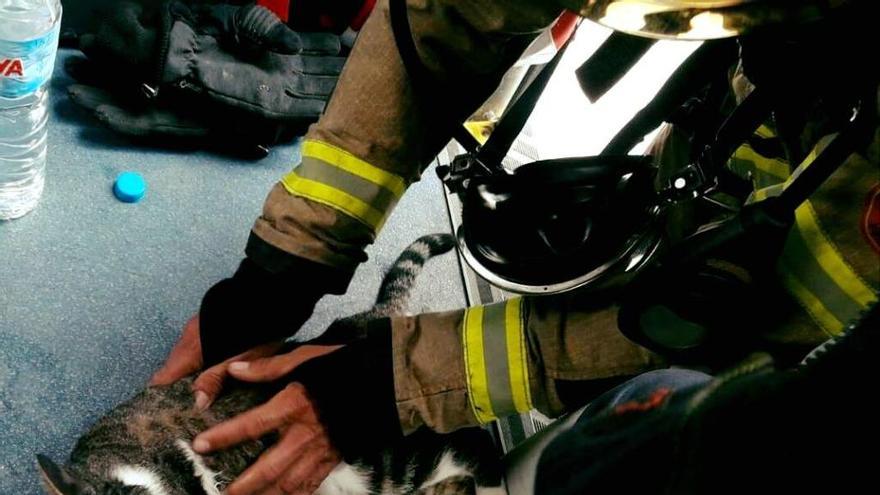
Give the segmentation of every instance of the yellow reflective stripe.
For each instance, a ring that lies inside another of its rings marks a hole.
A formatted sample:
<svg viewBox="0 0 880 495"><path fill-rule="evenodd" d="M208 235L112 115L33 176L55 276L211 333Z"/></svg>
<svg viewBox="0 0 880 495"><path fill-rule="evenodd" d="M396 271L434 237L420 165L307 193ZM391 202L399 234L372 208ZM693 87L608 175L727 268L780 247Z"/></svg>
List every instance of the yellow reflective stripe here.
<svg viewBox="0 0 880 495"><path fill-rule="evenodd" d="M406 183L401 177L370 164L342 149L327 143L315 140L307 140L303 145L302 152L303 156L316 158L362 178L372 183L387 189L393 193L399 199L406 190Z"/></svg>
<svg viewBox="0 0 880 495"><path fill-rule="evenodd" d="M826 235L819 222L818 217L811 203L808 201L796 210L796 222L811 254L835 284L864 310L876 301L876 297L873 291L842 256L836 246ZM785 182L783 188L786 188L804 172L836 136L835 134L821 138L804 160Z"/></svg>
<svg viewBox="0 0 880 495"><path fill-rule="evenodd" d="M844 258L835 245L826 235L811 203L807 201L795 211L796 231L789 235L780 263L783 284L822 329L832 336L842 332L846 321L858 316L857 310L864 311L877 299L873 291ZM800 165L779 183L754 191L747 202L759 201L779 195L793 183L814 161L836 135L829 135L819 140ZM767 174L761 182L766 183L776 178L781 168L770 159L754 160L757 172ZM809 256L809 261L800 256Z"/></svg>
<svg viewBox="0 0 880 495"><path fill-rule="evenodd" d="M796 210L796 222L806 242L807 248L821 267L840 289L865 310L876 301L876 297L871 289L844 259L835 246L827 237L821 227L811 203L807 202Z"/></svg>
<svg viewBox="0 0 880 495"><path fill-rule="evenodd" d="M778 265L789 278L784 280L785 287L827 333L832 334L838 327L838 323L844 324L858 317L865 309L846 293L828 272L827 267L823 266L815 255L816 249L815 242L810 240L811 233L804 231L810 228L805 227L802 220L798 223L797 219L787 239ZM798 208L809 212L809 203ZM833 319L827 317L826 313L833 315ZM816 301L821 301L821 306L817 306ZM795 215L803 215L802 211Z"/></svg>
<svg viewBox="0 0 880 495"><path fill-rule="evenodd" d="M763 124L757 129L756 134L763 138L772 138L776 137L775 132L771 129L765 124Z"/></svg>
<svg viewBox="0 0 880 495"><path fill-rule="evenodd" d="M533 408L531 398L525 342L524 324L522 310L523 301L520 297L507 301L505 309L505 328L507 344L507 356L509 368L511 390L515 407L518 412L527 412Z"/></svg>
<svg viewBox="0 0 880 495"><path fill-rule="evenodd" d="M756 190L749 197L746 201L746 204L750 204L755 202L762 201L770 197L775 197L782 193L784 189L784 184L777 184L775 185Z"/></svg>
<svg viewBox="0 0 880 495"><path fill-rule="evenodd" d="M465 363L465 373L469 398L474 415L480 423L488 423L496 417L491 404L488 386L487 370L484 356L483 333L483 307L472 307L465 311L462 334Z"/></svg>
<svg viewBox="0 0 880 495"><path fill-rule="evenodd" d="M766 180L760 181L766 183L768 180L779 179L783 181L781 182L755 190L746 201L746 204L778 196L807 168L812 164L821 151L827 145L829 136L824 139L820 140L818 144L814 147L801 164L791 173L786 172L784 176L778 175L783 171L779 164L785 164L779 160L764 158L749 148L756 157L760 157L763 159L752 162L759 173L763 173L767 175ZM786 163L785 167L787 171L788 166ZM774 160L779 163L773 164Z"/></svg>
<svg viewBox="0 0 880 495"><path fill-rule="evenodd" d="M757 170L773 177L783 180L787 179L790 175L791 171L788 163L778 159L765 157L761 155L748 145L742 145L735 153L734 158L751 162Z"/></svg>
<svg viewBox="0 0 880 495"><path fill-rule="evenodd" d="M475 139L479 144L483 145L487 142L496 122L489 120L482 120L480 121L468 121L464 123L464 127Z"/></svg>
<svg viewBox="0 0 880 495"><path fill-rule="evenodd" d="M825 306L822 301L803 285L791 272L792 271L783 265L780 273L783 283L804 308L823 330L831 336L842 334L845 325L837 319Z"/></svg>
<svg viewBox="0 0 880 495"><path fill-rule="evenodd" d="M374 208L360 199L344 191L325 184L298 176L294 171L282 178L282 184L289 193L303 197L341 211L365 224L375 230L380 230L385 220L385 213Z"/></svg>
<svg viewBox="0 0 880 495"><path fill-rule="evenodd" d="M403 178L374 166L340 148L324 142L308 139L302 146L303 161L298 167L283 178L281 182L290 194L301 196L338 210L360 221L375 231L380 229L393 208L405 191L406 184Z"/></svg>

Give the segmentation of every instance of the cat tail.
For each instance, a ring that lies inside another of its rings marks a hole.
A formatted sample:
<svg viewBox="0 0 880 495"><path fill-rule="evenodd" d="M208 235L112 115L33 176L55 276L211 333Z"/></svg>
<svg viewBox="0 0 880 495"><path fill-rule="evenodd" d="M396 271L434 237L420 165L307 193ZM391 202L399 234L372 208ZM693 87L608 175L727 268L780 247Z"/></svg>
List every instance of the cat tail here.
<svg viewBox="0 0 880 495"><path fill-rule="evenodd" d="M379 290L375 304L370 310L334 321L320 337L308 342L312 344L327 345L345 344L364 337L369 322L381 318L402 315L407 307L415 280L429 259L452 250L456 244L455 236L451 234L434 234L421 237L408 246L397 259L385 276Z"/></svg>
<svg viewBox="0 0 880 495"><path fill-rule="evenodd" d="M415 282L428 260L451 251L456 246L456 239L454 235L447 233L424 235L412 243L402 252L384 278L379 290L375 305L370 312L372 317L389 317L403 314L409 302L413 286Z"/></svg>

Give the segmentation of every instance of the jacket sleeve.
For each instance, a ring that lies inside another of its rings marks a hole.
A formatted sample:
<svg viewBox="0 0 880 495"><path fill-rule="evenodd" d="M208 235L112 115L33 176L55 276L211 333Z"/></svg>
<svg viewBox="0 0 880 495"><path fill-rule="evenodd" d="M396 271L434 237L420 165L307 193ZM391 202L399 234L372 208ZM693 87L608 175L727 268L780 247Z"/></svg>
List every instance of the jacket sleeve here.
<svg viewBox="0 0 880 495"><path fill-rule="evenodd" d="M309 130L302 148L302 162L276 184L265 202L263 213L253 228L254 237L285 252L349 272L367 258L363 250L371 242L404 192L449 140L449 122L443 120L436 108L444 108L447 118L464 120L490 93L530 41L560 13L561 7L550 2L503 0L476 2L465 0L408 0L409 18L418 52L440 87L449 88L444 94L430 95L430 99L414 95L398 53L390 25L387 0L380 0L363 28L323 117Z"/></svg>
<svg viewBox="0 0 880 495"><path fill-rule="evenodd" d="M459 311L396 318L392 320L393 364L398 415L405 434L424 426L444 432L535 409L553 417L565 412L566 407L556 387L559 382L582 382L630 376L664 365L659 357L628 341L617 329L617 309L604 303L593 303L571 295L553 297L517 298L501 303Z"/></svg>

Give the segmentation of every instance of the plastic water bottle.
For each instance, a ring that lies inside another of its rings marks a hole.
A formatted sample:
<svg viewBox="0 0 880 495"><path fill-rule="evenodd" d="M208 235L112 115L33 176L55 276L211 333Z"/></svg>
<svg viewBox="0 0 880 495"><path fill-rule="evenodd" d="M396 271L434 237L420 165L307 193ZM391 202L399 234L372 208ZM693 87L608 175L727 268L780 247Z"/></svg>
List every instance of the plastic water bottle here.
<svg viewBox="0 0 880 495"><path fill-rule="evenodd" d="M59 36L62 8L59 0L0 0L0 220L17 218L32 210L42 194L45 180L48 86L53 71Z"/></svg>

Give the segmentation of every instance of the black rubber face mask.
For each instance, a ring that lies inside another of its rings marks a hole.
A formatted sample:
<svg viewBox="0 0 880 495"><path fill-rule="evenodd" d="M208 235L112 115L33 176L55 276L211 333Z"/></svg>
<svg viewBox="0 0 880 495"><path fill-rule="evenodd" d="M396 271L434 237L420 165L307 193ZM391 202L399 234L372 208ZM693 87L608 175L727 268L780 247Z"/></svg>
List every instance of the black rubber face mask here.
<svg viewBox="0 0 880 495"><path fill-rule="evenodd" d="M478 178L471 181L463 195L463 223L458 233L460 249L468 263L480 276L503 288L521 293L548 294L573 289L608 277L611 272L621 275L634 271L656 248L660 240L660 210L655 206L654 179L656 171L648 157L621 157L578 158L532 163L519 168L511 175Z"/></svg>

